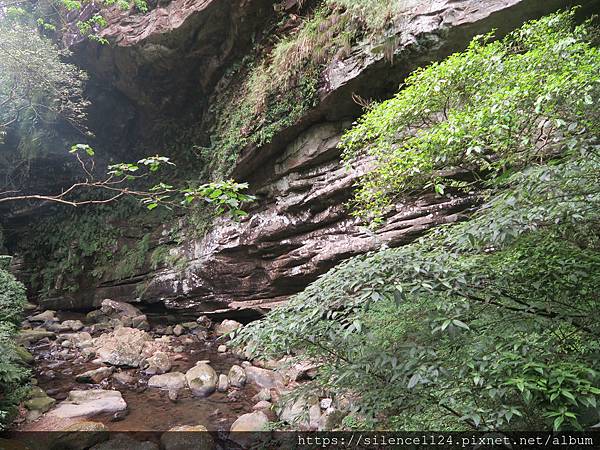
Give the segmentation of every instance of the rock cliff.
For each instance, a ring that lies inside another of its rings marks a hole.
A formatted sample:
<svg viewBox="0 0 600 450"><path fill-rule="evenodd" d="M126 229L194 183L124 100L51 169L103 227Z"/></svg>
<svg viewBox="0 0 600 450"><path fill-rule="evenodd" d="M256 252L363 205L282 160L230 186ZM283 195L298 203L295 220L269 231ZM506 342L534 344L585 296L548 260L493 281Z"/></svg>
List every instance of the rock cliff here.
<svg viewBox="0 0 600 450"><path fill-rule="evenodd" d="M354 98L380 99L393 94L406 75L416 68L463 49L474 36L495 29L501 36L526 21L572 4L566 0L502 0L408 0L403 7L402 18L385 35L385 42L362 41L353 46L347 57L333 60L322 67L317 103L291 125L281 128L269 142L262 145L249 144L239 153L232 176L248 182L260 201L251 208L249 217L239 223L219 219L203 239L190 238L171 251L186 262L174 268L145 269L127 280L107 279L75 295L45 300L46 307L90 307L105 298L132 301L133 297L145 304L163 303L169 308L202 310L242 317L270 307L298 291L343 259L386 246L400 246L436 225L456 221L475 206L474 197L440 197L429 193L397 205L386 225L373 234L349 216L344 205L349 199L355 182L369 164L369 160L348 169L340 163L337 145L342 132L362 113ZM133 16L115 11L102 35L114 42L110 47L79 41L73 36L65 36L75 52L75 59L92 74L95 83L103 86L104 96L121 99L136 123L122 132L127 140L154 139L151 132L140 135L157 121L190 113L200 122L208 120L211 95L229 69L257 40L273 31L274 2L265 0L175 0L156 6L149 14ZM287 1L274 6L300 12L304 2ZM391 52L382 52L380 46L392 44ZM593 7L593 1L583 1L584 6Z"/></svg>

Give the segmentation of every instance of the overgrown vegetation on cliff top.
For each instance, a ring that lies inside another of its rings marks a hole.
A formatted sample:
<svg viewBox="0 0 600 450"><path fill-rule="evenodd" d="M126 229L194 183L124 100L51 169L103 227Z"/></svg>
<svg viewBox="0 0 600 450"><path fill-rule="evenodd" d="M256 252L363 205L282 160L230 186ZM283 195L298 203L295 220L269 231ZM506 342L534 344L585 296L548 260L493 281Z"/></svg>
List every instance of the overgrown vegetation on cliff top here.
<svg viewBox="0 0 600 450"><path fill-rule="evenodd" d="M316 105L323 67L335 59L342 60L348 57L353 45L367 36L375 41L385 42L387 33L401 17L400 13L406 8L406 1L362 0L326 0L297 25L289 34L277 41L269 51L254 58L245 58L240 64L231 82L217 99L214 111L215 123L211 131L213 142L202 152L214 178L228 176L242 148L251 145L261 146L271 142L277 132L297 122L308 110ZM290 20L286 15L282 21Z"/></svg>
<svg viewBox="0 0 600 450"><path fill-rule="evenodd" d="M334 395L350 395L356 407L348 423L364 427L380 426L399 429L455 429L506 430L573 429L598 424L600 325L596 319L600 303L600 237L597 226L600 203L600 149L598 139L600 124L600 51L590 43L592 24L574 26L571 11L529 23L499 42L478 37L466 51L415 73L408 81L406 91L382 105L375 105L343 139L348 158L364 151L376 157L377 165L360 185L356 204L361 218L382 218L390 202L413 190L436 189L440 196L475 189L439 172L449 166L477 174L485 205L469 221L435 230L413 244L353 258L339 265L262 321L244 328L236 340L261 356L291 352L323 362L314 387Z"/></svg>

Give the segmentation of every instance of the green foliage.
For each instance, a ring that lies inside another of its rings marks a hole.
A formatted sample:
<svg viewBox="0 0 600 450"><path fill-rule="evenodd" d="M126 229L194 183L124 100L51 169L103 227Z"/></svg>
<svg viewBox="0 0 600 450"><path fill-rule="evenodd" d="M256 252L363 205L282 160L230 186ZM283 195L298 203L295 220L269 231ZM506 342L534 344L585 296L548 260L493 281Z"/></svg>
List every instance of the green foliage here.
<svg viewBox="0 0 600 450"><path fill-rule="evenodd" d="M85 74L74 66L62 60L69 55L67 51L59 50L53 42L37 33L31 26L9 18L1 18L0 26L0 143L9 126L32 127L43 130L60 119L79 125L84 123L86 102L82 93ZM19 146L24 149L27 145L23 142Z"/></svg>
<svg viewBox="0 0 600 450"><path fill-rule="evenodd" d="M15 337L26 300L24 287L11 274L0 268L0 430L4 430L14 416L18 404L25 392L25 386L28 380L29 372L22 365L15 342Z"/></svg>
<svg viewBox="0 0 600 450"><path fill-rule="evenodd" d="M151 217L140 212L132 215L132 208L136 209L136 203L123 201L116 205L98 205L72 210L63 210L32 225L27 240L21 240L19 252L23 255L28 265L33 268L27 281L33 292L37 292L43 296L78 292L82 283L89 282L89 278L97 280L108 278L132 276L136 270L141 269L150 252L149 245L150 236L146 233L139 238L133 237L125 240L124 233L137 233L155 221L164 220L166 213L153 212Z"/></svg>
<svg viewBox="0 0 600 450"><path fill-rule="evenodd" d="M225 85L225 89L217 96L214 110L215 122L211 131L212 143L200 151L210 168L212 177L218 179L228 177L241 150L248 146L261 146L269 143L279 131L294 124L318 103L318 90L323 67L335 59L342 60L348 56L353 45L367 37L376 41L386 42L386 32L400 21L404 4L402 0L389 1L385 0L327 0L318 8L293 32L283 37L274 44L268 53L244 59ZM282 23L289 18L283 16Z"/></svg>
<svg viewBox="0 0 600 450"><path fill-rule="evenodd" d="M354 214L367 221L380 221L394 202L408 193L426 189L434 190L442 196L446 191L472 190L474 185L451 177L458 173L468 173L475 182L483 176L494 176L521 168L531 163L550 159L565 147L574 148L599 131L597 122L591 120L600 89L599 76L599 50L588 43L589 27L579 26L574 31L570 21L572 13L547 18L514 32L501 41L491 42L492 34L474 40L465 52L453 55L444 61L414 72L405 82L405 87L392 99L372 107L342 139L341 146L345 151L345 160L350 163L367 155L374 158L377 167L360 181L353 205L356 209Z"/></svg>
<svg viewBox="0 0 600 450"><path fill-rule="evenodd" d="M234 341L261 357L291 353L322 362L316 389L354 396L365 426L410 429L538 430L583 428L599 422L597 403L600 396L600 324L596 318L600 302L600 234L597 228L600 208L600 147L596 136L600 126L598 103L600 52L586 42L589 24L574 28L570 12L553 15L528 24L504 40L492 43L478 39L464 52L414 74L407 85L413 107L404 93L368 112L343 140L348 157L357 157L363 150L377 158L378 164L357 196L361 217L380 218L390 198L439 184L451 185L452 180L435 172L451 165L480 175L484 204L468 222L437 228L412 244L355 257L338 265L265 319L243 328ZM452 106L444 115L434 81L447 80L442 90ZM391 184L382 195L383 204L376 197L360 198L367 187L382 190L384 180ZM418 124L427 103L431 112L425 125ZM540 72L544 82L534 79L530 65Z"/></svg>
<svg viewBox="0 0 600 450"><path fill-rule="evenodd" d="M220 215L227 211L235 220L248 215L245 211L241 210L241 206L245 203L254 201L257 197L241 192L249 187L247 183L238 183L233 180L227 181L207 183L196 188L191 188L183 190L184 196L184 204L189 205L200 199L214 206L215 210L215 214Z"/></svg>

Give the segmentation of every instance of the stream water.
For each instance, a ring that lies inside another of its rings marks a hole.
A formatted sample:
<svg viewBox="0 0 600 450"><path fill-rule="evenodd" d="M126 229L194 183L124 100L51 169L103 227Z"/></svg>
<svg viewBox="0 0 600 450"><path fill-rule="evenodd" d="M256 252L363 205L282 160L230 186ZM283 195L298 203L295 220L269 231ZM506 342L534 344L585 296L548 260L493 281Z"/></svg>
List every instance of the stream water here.
<svg viewBox="0 0 600 450"><path fill-rule="evenodd" d="M231 389L224 393L216 392L205 398L193 397L188 389L181 390L176 401L169 400L167 391L147 387L147 380L151 377L138 369L116 369L130 375L134 381L125 385L111 377L96 385L76 382L75 375L97 368L97 363L80 361L76 358L67 359L52 348L49 342L42 341L38 344L29 348L35 358L34 372L38 382L38 386L58 401L65 399L71 390L102 389L112 389L120 391L128 406L127 415L116 418L112 415L100 415L89 419L103 423L112 431L165 431L176 426L201 424L210 430L219 431L227 431L239 416L252 410L252 398L257 392L250 384L241 389ZM228 353L224 354L216 352L219 343L212 336L204 340L182 338L172 337L183 346L183 351L176 354L171 371L185 372L201 360L208 360L217 373L227 374L232 365L240 364L240 360ZM22 423L18 429L24 431L40 431L48 429L43 419L29 423ZM83 315L71 314L61 314L61 320L70 319L82 319ZM156 337L161 336L149 331Z"/></svg>

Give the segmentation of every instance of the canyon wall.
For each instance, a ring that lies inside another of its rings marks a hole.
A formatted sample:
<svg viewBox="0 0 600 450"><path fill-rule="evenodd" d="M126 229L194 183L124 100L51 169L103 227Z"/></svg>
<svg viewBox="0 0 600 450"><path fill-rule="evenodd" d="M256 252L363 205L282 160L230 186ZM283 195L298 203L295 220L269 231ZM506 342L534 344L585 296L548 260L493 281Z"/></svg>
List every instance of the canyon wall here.
<svg viewBox="0 0 600 450"><path fill-rule="evenodd" d="M109 276L83 291L42 300L48 308L89 308L106 298L140 302L144 305L161 304L173 309L187 309L243 318L265 311L300 290L343 259L385 247L406 244L431 227L459 220L476 206L476 197L423 195L397 205L384 226L373 233L350 216L345 205L359 176L370 166L368 160L349 168L342 165L337 145L342 134L362 112L354 99L383 99L393 94L406 76L416 68L465 48L474 36L496 29L499 37L525 22L574 3L562 0L423 0L407 1L400 21L386 33L386 45L393 44L392 54L379 50L383 43L366 40L353 46L348 55L323 66L317 103L290 126L282 127L267 144L246 146L238 155L232 177L249 183L259 201L248 209L249 216L238 223L219 218L203 239L190 236L169 251L185 263L151 270L148 265L128 279L113 279ZM303 13L297 1L279 3L262 0L175 0L159 5L148 14L134 16L115 11L102 34L115 44L102 46L67 35L63 38L72 46L75 60L92 75L94 84L101 87L104 98L119 100L123 106L115 115L126 109L131 117L128 125L97 126L115 148L124 141L153 140L151 129L156 122L192 112L200 122L208 120L212 94L231 66L248 52L259 37L265 38L273 30L274 6ZM161 245L171 224L166 224L153 232L153 247ZM98 114L96 122L111 120L104 114ZM583 6L592 8L594 1L582 1Z"/></svg>

